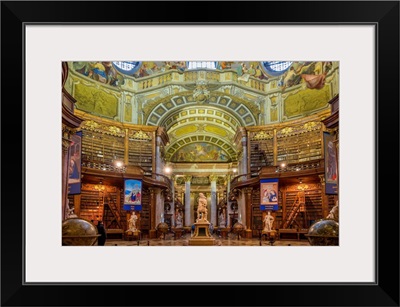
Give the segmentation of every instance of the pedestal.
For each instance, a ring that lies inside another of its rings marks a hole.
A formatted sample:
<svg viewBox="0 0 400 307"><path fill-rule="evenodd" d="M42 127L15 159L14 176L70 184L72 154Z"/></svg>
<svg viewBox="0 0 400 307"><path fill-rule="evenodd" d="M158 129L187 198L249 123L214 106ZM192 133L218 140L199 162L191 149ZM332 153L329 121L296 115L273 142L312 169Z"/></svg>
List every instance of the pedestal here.
<svg viewBox="0 0 400 307"><path fill-rule="evenodd" d="M208 221L200 220L194 224L195 226L194 234L193 235L189 241L188 244L194 246L207 246L214 245L215 241L215 240L211 235L209 230L210 224Z"/></svg>
<svg viewBox="0 0 400 307"><path fill-rule="evenodd" d="M153 229L149 231L149 239L155 239L157 236L157 231Z"/></svg>
<svg viewBox="0 0 400 307"><path fill-rule="evenodd" d="M243 232L245 233L243 234L246 239L251 239L252 237L252 231L251 229L247 229Z"/></svg>
<svg viewBox="0 0 400 307"><path fill-rule="evenodd" d="M125 232L125 240L129 241L133 240L137 239L135 240L140 240L141 238L141 232L139 230L133 231L129 230Z"/></svg>
<svg viewBox="0 0 400 307"><path fill-rule="evenodd" d="M228 232L231 230L228 228L222 228L221 231L221 237L225 239L226 237L227 239Z"/></svg>
<svg viewBox="0 0 400 307"><path fill-rule="evenodd" d="M176 228L173 230L175 234L175 239L180 239L185 231L184 230L183 228Z"/></svg>

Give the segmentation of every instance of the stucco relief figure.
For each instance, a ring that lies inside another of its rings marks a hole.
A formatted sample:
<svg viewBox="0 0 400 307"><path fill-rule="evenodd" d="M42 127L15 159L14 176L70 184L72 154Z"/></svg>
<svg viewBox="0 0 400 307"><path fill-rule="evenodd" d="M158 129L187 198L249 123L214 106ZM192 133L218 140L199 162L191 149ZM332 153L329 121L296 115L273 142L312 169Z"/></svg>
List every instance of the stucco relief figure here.
<svg viewBox="0 0 400 307"><path fill-rule="evenodd" d="M197 221L201 220L203 221L207 221L207 215L208 211L207 206L207 200L204 194L203 193L199 193L198 205L197 212Z"/></svg>

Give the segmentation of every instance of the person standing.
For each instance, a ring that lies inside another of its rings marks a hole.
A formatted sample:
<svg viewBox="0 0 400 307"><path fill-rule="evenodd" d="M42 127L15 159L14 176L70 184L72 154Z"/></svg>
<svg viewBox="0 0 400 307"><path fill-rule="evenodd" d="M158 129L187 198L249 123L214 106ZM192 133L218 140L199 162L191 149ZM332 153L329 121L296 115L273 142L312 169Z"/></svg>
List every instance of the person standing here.
<svg viewBox="0 0 400 307"><path fill-rule="evenodd" d="M98 245L100 246L104 246L107 238L107 235L106 230L102 221L99 221L97 225L98 234L101 235L98 238Z"/></svg>

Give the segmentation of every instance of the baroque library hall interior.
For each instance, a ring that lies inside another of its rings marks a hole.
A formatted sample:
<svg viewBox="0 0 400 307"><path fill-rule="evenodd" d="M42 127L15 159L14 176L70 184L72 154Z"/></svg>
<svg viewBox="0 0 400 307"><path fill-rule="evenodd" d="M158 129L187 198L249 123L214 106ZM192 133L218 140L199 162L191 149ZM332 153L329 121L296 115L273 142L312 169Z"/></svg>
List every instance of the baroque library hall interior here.
<svg viewBox="0 0 400 307"><path fill-rule="evenodd" d="M339 61L230 61L225 61L62 61L62 213L62 245L203 246L231 246L246 245L284 246L339 245Z"/></svg>

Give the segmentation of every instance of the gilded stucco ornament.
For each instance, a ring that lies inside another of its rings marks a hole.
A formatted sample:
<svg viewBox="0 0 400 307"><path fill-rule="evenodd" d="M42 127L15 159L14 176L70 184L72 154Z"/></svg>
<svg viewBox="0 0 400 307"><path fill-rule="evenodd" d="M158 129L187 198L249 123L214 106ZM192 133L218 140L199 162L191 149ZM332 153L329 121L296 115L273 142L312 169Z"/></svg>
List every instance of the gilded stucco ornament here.
<svg viewBox="0 0 400 307"><path fill-rule="evenodd" d="M207 88L207 83L204 81L199 81L196 83L196 87L193 92L193 97L195 100L197 102L201 104L205 103L210 97L210 92Z"/></svg>
<svg viewBox="0 0 400 307"><path fill-rule="evenodd" d="M261 131L259 132L255 135L253 139L256 140L263 140L267 139L265 140L272 139L273 137L273 132L271 131Z"/></svg>
<svg viewBox="0 0 400 307"><path fill-rule="evenodd" d="M133 133L129 135L130 138L137 139L145 140L146 139L148 140L152 138L145 132L141 130L140 131L136 131L132 132Z"/></svg>

